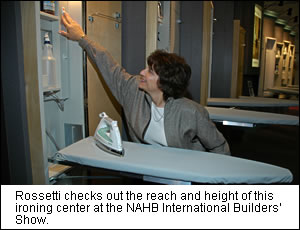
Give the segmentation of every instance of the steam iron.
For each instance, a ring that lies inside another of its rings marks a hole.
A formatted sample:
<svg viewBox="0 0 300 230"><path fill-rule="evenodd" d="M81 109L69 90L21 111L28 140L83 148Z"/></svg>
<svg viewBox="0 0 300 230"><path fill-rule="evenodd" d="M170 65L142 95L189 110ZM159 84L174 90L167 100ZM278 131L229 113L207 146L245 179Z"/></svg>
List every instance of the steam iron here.
<svg viewBox="0 0 300 230"><path fill-rule="evenodd" d="M101 119L95 132L94 137L96 145L103 150L114 155L120 156L124 156L125 151L124 150L122 146L122 142L117 122L108 117L105 112L103 112L99 114L100 119Z"/></svg>

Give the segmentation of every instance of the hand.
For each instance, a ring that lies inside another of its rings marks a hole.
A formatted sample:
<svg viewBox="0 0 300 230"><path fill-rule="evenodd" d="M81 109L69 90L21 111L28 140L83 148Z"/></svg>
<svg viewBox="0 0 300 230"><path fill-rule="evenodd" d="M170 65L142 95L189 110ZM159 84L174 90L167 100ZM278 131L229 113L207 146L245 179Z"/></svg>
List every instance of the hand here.
<svg viewBox="0 0 300 230"><path fill-rule="evenodd" d="M67 32L60 30L59 33L60 34L70 40L77 41L81 39L85 34L82 29L80 25L70 17L70 16L65 10L63 14L61 17L61 21L67 30Z"/></svg>

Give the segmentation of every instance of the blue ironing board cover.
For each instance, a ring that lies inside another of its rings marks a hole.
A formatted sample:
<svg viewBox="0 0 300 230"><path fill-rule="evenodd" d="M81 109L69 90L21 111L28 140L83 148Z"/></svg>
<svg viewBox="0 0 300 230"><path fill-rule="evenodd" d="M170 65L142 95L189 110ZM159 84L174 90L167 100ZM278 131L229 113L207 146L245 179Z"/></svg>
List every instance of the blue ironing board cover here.
<svg viewBox="0 0 300 230"><path fill-rule="evenodd" d="M265 98L264 99L255 97L251 97L247 98L208 98L207 101L207 105L210 106L222 106L243 107L284 107L295 106L299 106L299 101L297 100L290 100Z"/></svg>
<svg viewBox="0 0 300 230"><path fill-rule="evenodd" d="M227 121L240 122L256 124L290 125L294 125L299 126L299 117L290 115L274 113L265 112L261 112L245 110L227 108L211 107L209 106L205 108L208 110L209 114L211 120L218 121Z"/></svg>
<svg viewBox="0 0 300 230"><path fill-rule="evenodd" d="M56 159L60 160L64 160L94 167L133 173L163 178L193 182L215 184L259 184L282 183L288 183L292 182L293 176L291 172L287 169L269 164L220 154L168 147L164 147L134 143L124 141L123 146L125 150L125 156L121 157L110 154L100 149L96 146L94 138L90 136L75 143L59 151L56 155Z"/></svg>

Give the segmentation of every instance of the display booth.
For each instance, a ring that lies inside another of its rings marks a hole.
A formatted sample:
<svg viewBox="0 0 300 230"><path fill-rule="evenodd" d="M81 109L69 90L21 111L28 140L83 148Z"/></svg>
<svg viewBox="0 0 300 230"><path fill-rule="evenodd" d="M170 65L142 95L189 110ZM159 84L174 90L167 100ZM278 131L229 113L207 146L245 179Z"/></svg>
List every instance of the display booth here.
<svg viewBox="0 0 300 230"><path fill-rule="evenodd" d="M259 89L258 96L265 97L273 97L278 94L278 93L274 92L273 88L281 88L293 86L295 81L293 72L294 68L295 57L295 46L292 42L292 36L290 36L291 27L287 25L285 20L280 19L276 19L276 12L266 10L264 13L264 28L263 26L264 42L262 52L262 58L260 74ZM287 95L283 93L279 93L278 97L281 98L286 98Z"/></svg>

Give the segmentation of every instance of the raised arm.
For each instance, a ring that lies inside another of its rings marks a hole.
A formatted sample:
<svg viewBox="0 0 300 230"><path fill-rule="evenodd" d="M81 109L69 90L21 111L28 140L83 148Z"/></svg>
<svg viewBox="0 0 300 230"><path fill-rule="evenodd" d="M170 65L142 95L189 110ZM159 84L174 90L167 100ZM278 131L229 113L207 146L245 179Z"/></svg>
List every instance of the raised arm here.
<svg viewBox="0 0 300 230"><path fill-rule="evenodd" d="M61 23L67 28L67 32L61 30L58 33L72 41L77 41L80 46L85 50L90 59L96 66L101 73L103 78L110 89L112 93L122 106L129 96L133 97L130 93L134 91L133 89L137 89L137 84L134 83L134 81L127 81L133 76L126 72L118 62L114 60L112 56L104 47L88 38L83 31L80 25L74 20L71 17L68 13L64 11L64 13L61 17Z"/></svg>

